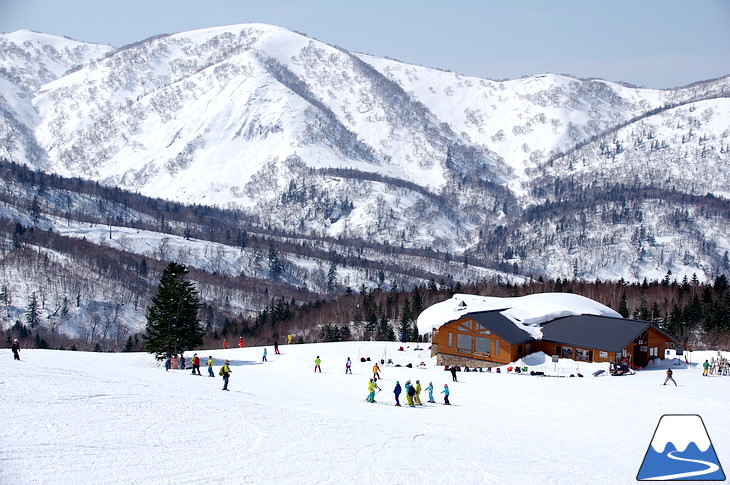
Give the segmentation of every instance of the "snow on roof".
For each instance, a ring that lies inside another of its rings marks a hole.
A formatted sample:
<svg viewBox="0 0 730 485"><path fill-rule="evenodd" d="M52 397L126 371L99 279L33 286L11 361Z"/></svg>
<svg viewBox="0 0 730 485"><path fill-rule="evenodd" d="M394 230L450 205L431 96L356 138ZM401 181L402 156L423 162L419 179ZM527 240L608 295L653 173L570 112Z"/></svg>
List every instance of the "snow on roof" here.
<svg viewBox="0 0 730 485"><path fill-rule="evenodd" d="M500 313L534 338L538 340L542 338L541 324L564 316L587 314L621 318L620 314L606 306L588 298L572 293L540 293L516 297L494 297L464 294L456 294L450 299L433 305L423 311L417 319L418 327L435 329L468 313L485 311L504 310Z"/></svg>

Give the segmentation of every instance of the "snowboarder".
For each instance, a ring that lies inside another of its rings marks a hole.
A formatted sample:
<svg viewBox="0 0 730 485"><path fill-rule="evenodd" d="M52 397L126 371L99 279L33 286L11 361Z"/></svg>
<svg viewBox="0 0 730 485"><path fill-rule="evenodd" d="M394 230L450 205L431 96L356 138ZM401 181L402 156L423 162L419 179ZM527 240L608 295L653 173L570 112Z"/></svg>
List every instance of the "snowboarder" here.
<svg viewBox="0 0 730 485"><path fill-rule="evenodd" d="M293 335L289 334L287 336L287 344L292 344L292 336Z"/></svg>
<svg viewBox="0 0 730 485"><path fill-rule="evenodd" d="M399 402L399 397L402 391L401 385L400 385L399 381L396 381L396 384L394 390L395 399L396 403L395 406L401 406Z"/></svg>
<svg viewBox="0 0 730 485"><path fill-rule="evenodd" d="M19 354L20 348L19 344L19 340L17 338L13 340L11 347L14 356L14 360L20 360Z"/></svg>
<svg viewBox="0 0 730 485"><path fill-rule="evenodd" d="M405 383L407 397L406 395L408 405L411 407L415 407L414 401L414 397L416 393L415 387L411 384L410 380Z"/></svg>
<svg viewBox="0 0 730 485"><path fill-rule="evenodd" d="M456 366L451 365L450 369L449 369L452 375L452 381L457 382L456 370Z"/></svg>
<svg viewBox="0 0 730 485"><path fill-rule="evenodd" d="M166 372L169 372L169 370L171 366L171 357L168 356L166 360L165 361L164 365Z"/></svg>
<svg viewBox="0 0 730 485"><path fill-rule="evenodd" d="M227 338L226 340L224 337L223 342L223 348L226 349L228 348Z"/></svg>
<svg viewBox="0 0 730 485"><path fill-rule="evenodd" d="M321 374L321 370L320 363L321 365L321 360L319 356L318 355L314 361L315 365L314 370L315 373L319 371Z"/></svg>
<svg viewBox="0 0 730 485"><path fill-rule="evenodd" d="M346 363L346 374L352 374L351 366L352 364L350 357L348 357Z"/></svg>
<svg viewBox="0 0 730 485"><path fill-rule="evenodd" d="M707 358L703 364L703 376L709 376L708 372L709 370L710 365Z"/></svg>
<svg viewBox="0 0 730 485"><path fill-rule="evenodd" d="M231 362L228 360L226 360L224 365L220 368L219 375L223 377L224 386L223 386L222 390L229 391L228 387L229 379L231 372L229 364Z"/></svg>
<svg viewBox="0 0 730 485"><path fill-rule="evenodd" d="M420 380L416 380L415 390L415 394L414 396L415 400L415 404L419 405L423 405L420 399L420 393L422 389L422 387L420 383Z"/></svg>
<svg viewBox="0 0 730 485"><path fill-rule="evenodd" d="M239 339L239 348L243 348L244 346L243 338L241 336Z"/></svg>
<svg viewBox="0 0 730 485"><path fill-rule="evenodd" d="M275 339L274 344L275 355L280 355L280 354L278 346L278 341L276 340Z"/></svg>
<svg viewBox="0 0 730 485"><path fill-rule="evenodd" d="M380 369L377 362L376 362L373 367L373 378L378 378L379 380L380 376L379 373Z"/></svg>
<svg viewBox="0 0 730 485"><path fill-rule="evenodd" d="M677 383L674 380L672 376L673 373L671 369L667 369L666 373L666 377L663 385L666 385L668 381L669 381L673 382L677 387Z"/></svg>
<svg viewBox="0 0 730 485"><path fill-rule="evenodd" d="M194 375L201 375L200 372L200 359L197 355L197 353L195 353L192 359L192 372L190 372Z"/></svg>
<svg viewBox="0 0 730 485"><path fill-rule="evenodd" d="M209 377L214 377L213 367L214 363L212 356L209 356L209 358L207 361L207 365L208 369Z"/></svg>
<svg viewBox="0 0 730 485"><path fill-rule="evenodd" d="M433 397L433 386L432 382L429 382L429 384L426 389L428 391L428 395L429 397L428 402L433 403L435 403L435 401Z"/></svg>
<svg viewBox="0 0 730 485"><path fill-rule="evenodd" d="M183 355L181 354L180 360L179 369L183 370L186 368L185 363L185 359Z"/></svg>
<svg viewBox="0 0 730 485"><path fill-rule="evenodd" d="M267 350L265 347L263 350L263 354L262 361L265 362L267 361Z"/></svg>
<svg viewBox="0 0 730 485"><path fill-rule="evenodd" d="M375 397L376 389L380 392L380 388L377 385L375 380L374 379L370 379L368 385L368 389L369 393L368 398L368 402L373 403L375 402L374 397Z"/></svg>
<svg viewBox="0 0 730 485"><path fill-rule="evenodd" d="M444 405L450 405L449 398L449 393L450 395L449 389L447 384L444 384L444 390L440 392L444 394Z"/></svg>

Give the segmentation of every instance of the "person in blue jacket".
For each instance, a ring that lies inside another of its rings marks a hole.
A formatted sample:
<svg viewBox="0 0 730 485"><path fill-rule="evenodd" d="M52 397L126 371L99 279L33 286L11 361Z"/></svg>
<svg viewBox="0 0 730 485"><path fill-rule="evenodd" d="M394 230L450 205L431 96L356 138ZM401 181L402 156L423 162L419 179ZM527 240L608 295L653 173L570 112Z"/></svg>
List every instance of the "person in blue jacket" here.
<svg viewBox="0 0 730 485"><path fill-rule="evenodd" d="M444 384L444 390L440 392L444 394L444 405L450 405L449 398L449 393L450 395L449 389L447 384Z"/></svg>
<svg viewBox="0 0 730 485"><path fill-rule="evenodd" d="M429 382L429 384L426 388L426 391L428 391L428 402L433 403L435 403L435 401L433 397L433 386L432 382Z"/></svg>
<svg viewBox="0 0 730 485"><path fill-rule="evenodd" d="M395 406L401 406L399 402L399 397L402 391L401 385L400 385L399 381L396 381L396 384L394 390L395 399L396 403Z"/></svg>

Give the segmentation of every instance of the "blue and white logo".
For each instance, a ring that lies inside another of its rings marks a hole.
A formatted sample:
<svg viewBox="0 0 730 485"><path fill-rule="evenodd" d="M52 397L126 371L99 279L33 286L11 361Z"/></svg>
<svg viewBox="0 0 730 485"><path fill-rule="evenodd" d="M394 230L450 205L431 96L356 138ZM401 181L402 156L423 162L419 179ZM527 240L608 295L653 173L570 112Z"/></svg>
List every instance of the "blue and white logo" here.
<svg viewBox="0 0 730 485"><path fill-rule="evenodd" d="M665 481L674 480L688 480L721 481L726 478L703 422L699 415L664 415L660 419L639 471L636 478L640 481L645 480Z"/></svg>

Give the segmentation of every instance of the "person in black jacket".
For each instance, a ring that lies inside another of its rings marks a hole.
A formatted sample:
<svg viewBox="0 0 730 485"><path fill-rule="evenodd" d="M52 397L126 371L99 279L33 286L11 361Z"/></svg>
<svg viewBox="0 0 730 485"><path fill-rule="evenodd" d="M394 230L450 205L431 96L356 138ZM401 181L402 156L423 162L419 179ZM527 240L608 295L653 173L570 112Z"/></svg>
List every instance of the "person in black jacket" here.
<svg viewBox="0 0 730 485"><path fill-rule="evenodd" d="M14 356L14 360L20 360L19 354L20 348L19 344L19 340L17 338L13 340L11 347Z"/></svg>

